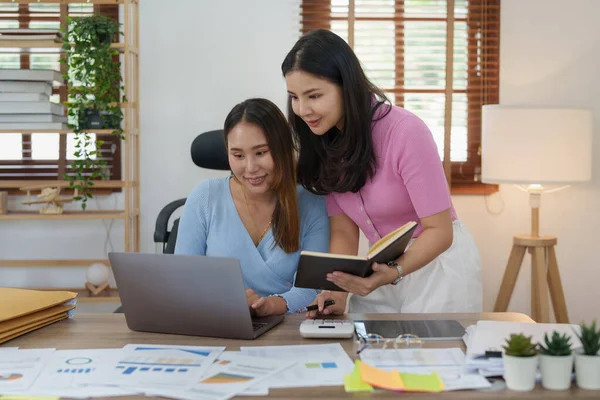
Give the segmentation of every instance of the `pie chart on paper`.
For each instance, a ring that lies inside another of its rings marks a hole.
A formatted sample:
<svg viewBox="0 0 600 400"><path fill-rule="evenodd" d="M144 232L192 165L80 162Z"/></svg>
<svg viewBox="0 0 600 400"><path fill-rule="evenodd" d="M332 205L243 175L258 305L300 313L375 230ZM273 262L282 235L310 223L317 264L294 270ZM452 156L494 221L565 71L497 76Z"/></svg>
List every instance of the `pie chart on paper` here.
<svg viewBox="0 0 600 400"><path fill-rule="evenodd" d="M8 374L0 375L0 382L5 381L13 381L21 379L23 376L22 374L16 373L12 373Z"/></svg>

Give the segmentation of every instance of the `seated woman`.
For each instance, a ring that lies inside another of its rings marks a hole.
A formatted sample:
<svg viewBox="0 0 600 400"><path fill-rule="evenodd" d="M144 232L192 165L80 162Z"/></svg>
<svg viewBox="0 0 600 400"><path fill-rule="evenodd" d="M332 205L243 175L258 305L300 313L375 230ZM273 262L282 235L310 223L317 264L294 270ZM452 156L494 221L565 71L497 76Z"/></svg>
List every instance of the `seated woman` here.
<svg viewBox="0 0 600 400"><path fill-rule="evenodd" d="M232 175L225 178L208 179L199 184L188 197L180 221L175 253L183 254L232 257L240 260L249 306L254 316L266 316L293 312L312 303L317 294L316 290L295 288L293 284L301 250L329 252L329 223L324 198L312 194L296 185L296 167L293 139L285 118L275 104L265 99L249 99L235 106L225 120L224 135Z"/></svg>

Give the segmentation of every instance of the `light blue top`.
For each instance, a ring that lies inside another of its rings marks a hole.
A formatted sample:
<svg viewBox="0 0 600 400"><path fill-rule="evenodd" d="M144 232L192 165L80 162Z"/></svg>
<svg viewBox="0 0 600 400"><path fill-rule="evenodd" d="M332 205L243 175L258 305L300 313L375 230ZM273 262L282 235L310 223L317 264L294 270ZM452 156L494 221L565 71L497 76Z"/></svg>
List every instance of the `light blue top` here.
<svg viewBox="0 0 600 400"><path fill-rule="evenodd" d="M301 251L286 254L280 246L273 247L274 239L272 230L266 233L259 245L255 246L236 209L229 186L229 177L225 178L208 179L199 184L187 198L180 222L176 244L175 253L180 254L232 257L240 260L245 287L253 289L259 296L280 295L287 301L289 311L293 312L310 304L314 299L318 290L297 288L293 285ZM329 252L329 224L324 197L314 195L298 186L298 201L300 217L300 250Z"/></svg>

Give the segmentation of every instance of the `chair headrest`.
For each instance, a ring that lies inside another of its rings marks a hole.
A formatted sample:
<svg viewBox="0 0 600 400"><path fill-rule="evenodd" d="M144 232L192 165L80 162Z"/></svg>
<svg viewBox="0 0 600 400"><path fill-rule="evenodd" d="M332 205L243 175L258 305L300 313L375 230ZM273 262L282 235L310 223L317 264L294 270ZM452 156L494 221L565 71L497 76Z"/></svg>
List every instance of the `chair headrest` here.
<svg viewBox="0 0 600 400"><path fill-rule="evenodd" d="M223 134L223 130L215 130L202 133L195 138L191 146L191 156L194 163L198 166L204 168L218 170L229 170L228 159Z"/></svg>

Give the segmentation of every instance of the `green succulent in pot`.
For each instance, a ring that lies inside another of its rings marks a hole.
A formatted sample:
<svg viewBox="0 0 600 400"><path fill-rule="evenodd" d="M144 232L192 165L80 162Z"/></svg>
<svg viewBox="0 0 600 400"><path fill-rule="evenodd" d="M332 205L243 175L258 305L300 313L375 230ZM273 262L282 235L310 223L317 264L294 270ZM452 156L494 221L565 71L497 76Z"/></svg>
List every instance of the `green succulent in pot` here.
<svg viewBox="0 0 600 400"><path fill-rule="evenodd" d="M503 347L507 355L517 357L532 357L538 354L537 345L532 342L532 337L521 334L511 334L509 338L506 341L506 345Z"/></svg>
<svg viewBox="0 0 600 400"><path fill-rule="evenodd" d="M559 356L567 356L572 354L571 345L571 338L566 334L560 334L556 331L553 331L551 338L548 337L547 333L544 334L544 343L539 345L539 352L544 355Z"/></svg>
<svg viewBox="0 0 600 400"><path fill-rule="evenodd" d="M581 330L581 334L576 333L582 344L583 350L583 354L588 355L597 355L600 350L600 329L596 329L596 321L593 321L589 326L582 322L580 325Z"/></svg>

